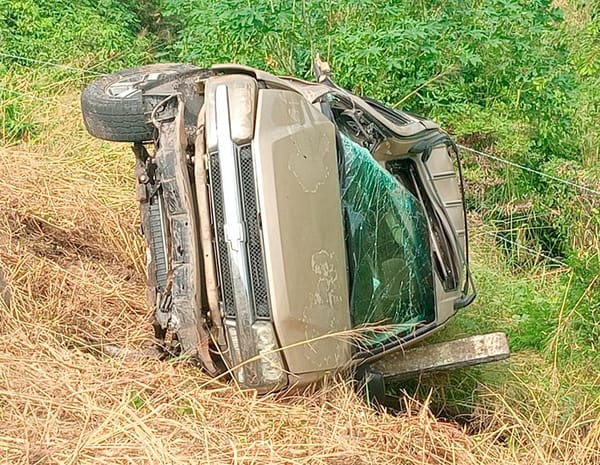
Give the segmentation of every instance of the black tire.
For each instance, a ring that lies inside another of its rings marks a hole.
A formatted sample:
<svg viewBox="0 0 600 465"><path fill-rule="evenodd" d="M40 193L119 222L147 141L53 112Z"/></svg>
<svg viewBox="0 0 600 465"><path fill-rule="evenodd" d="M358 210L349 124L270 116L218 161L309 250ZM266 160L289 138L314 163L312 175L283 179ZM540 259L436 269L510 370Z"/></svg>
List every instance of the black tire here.
<svg viewBox="0 0 600 465"><path fill-rule="evenodd" d="M90 84L83 90L81 97L81 108L85 126L90 134L101 139L117 142L143 142L152 140L152 127L146 123L146 119L142 91L176 79L183 73L188 73L201 69L190 64L164 63L148 65L127 69L101 77ZM158 79L132 86L140 91L124 96L115 96L108 93L108 89L121 81L133 81L138 75L140 80L146 75L154 73L159 74Z"/></svg>

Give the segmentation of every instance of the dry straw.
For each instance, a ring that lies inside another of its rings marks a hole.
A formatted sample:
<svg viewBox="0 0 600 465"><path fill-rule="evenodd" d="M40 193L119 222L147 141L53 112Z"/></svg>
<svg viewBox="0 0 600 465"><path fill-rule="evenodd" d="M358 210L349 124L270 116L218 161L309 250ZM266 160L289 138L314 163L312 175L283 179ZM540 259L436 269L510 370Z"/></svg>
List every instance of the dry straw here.
<svg viewBox="0 0 600 465"><path fill-rule="evenodd" d="M553 457L565 457L565 463L598 463L598 454L592 450L593 441L598 439L598 422L586 426L596 437L564 435L573 445L573 461L564 455L546 455L548 437L536 437L536 428L520 444L507 444L505 438L512 429L533 427L519 410L501 397L493 403L504 408L498 412L481 410L482 426L479 433L470 436L456 424L433 418L426 405L404 400L400 416L377 412L363 403L346 380L330 379L318 390L261 397L220 382L210 382L200 371L183 363L162 362L148 358L111 358L95 356L83 347L88 336L128 347L143 347L151 331L144 300L143 249L136 231L137 214L132 173L133 156L126 146L101 143L85 134L77 110L69 110L77 96L61 97L62 106L43 105L36 116L44 131L33 141L0 149L0 261L13 292L10 306L0 304L0 463L9 464L381 464L407 464L552 463ZM527 448L539 443L542 452Z"/></svg>

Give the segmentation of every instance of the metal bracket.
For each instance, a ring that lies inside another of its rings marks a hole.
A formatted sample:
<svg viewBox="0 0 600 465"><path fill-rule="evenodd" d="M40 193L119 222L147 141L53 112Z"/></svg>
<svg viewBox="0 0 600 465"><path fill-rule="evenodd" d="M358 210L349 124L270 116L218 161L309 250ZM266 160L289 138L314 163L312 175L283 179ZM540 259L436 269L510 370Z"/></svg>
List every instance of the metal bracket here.
<svg viewBox="0 0 600 465"><path fill-rule="evenodd" d="M384 404L385 396L385 379L384 374L372 368L373 367L367 364L365 365L360 365L355 372L355 380L357 391L361 393L365 396L368 403L373 406L379 406Z"/></svg>

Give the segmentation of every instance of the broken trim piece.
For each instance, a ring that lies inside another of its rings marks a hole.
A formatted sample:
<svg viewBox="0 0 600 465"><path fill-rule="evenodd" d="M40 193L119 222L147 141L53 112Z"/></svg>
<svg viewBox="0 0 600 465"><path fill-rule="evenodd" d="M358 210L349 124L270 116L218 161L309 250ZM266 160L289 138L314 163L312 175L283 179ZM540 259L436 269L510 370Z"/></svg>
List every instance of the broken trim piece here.
<svg viewBox="0 0 600 465"><path fill-rule="evenodd" d="M182 355L198 359L210 375L219 373L209 353L210 336L206 327L202 310L202 298L200 249L196 234L197 226L196 212L186 153L187 145L184 117L184 102L177 97L177 109L174 121L162 121L158 127L161 143L156 152L155 160L164 198L167 222L171 231L169 249L171 267L166 291L170 294L171 305L166 312L156 309L156 318L163 329L172 331L181 347Z"/></svg>

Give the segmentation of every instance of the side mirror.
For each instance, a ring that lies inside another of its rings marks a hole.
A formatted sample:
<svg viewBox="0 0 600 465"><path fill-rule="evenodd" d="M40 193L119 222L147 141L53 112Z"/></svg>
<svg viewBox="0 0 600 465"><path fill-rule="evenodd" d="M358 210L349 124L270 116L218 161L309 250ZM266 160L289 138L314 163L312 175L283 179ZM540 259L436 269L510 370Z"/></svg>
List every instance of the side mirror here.
<svg viewBox="0 0 600 465"><path fill-rule="evenodd" d="M330 78L331 71L329 63L321 60L320 56L317 52L313 65L313 72L315 76L316 81L320 83Z"/></svg>

